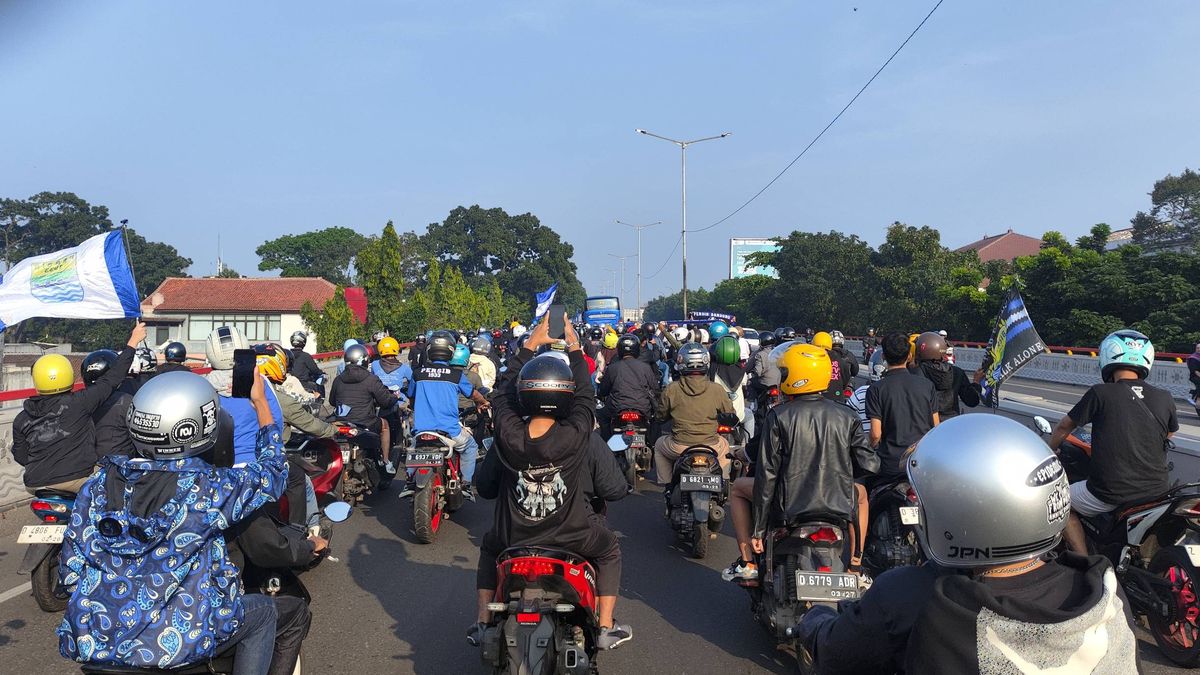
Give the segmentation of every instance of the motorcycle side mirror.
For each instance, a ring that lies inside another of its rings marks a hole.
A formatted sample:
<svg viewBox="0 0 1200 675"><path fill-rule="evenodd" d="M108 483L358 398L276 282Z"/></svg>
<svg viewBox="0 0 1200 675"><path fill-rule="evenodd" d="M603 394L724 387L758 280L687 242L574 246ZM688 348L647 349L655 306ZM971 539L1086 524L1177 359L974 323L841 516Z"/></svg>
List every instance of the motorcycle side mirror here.
<svg viewBox="0 0 1200 675"><path fill-rule="evenodd" d="M624 452L627 447L622 435L618 433L612 436L607 443L609 449L615 452Z"/></svg>
<svg viewBox="0 0 1200 675"><path fill-rule="evenodd" d="M483 439L483 445L486 453L492 450L494 443L494 437L488 437Z"/></svg>
<svg viewBox="0 0 1200 675"><path fill-rule="evenodd" d="M1034 424L1039 432L1043 434L1048 434L1052 433L1052 429L1051 425L1047 419L1041 416L1034 416Z"/></svg>
<svg viewBox="0 0 1200 675"><path fill-rule="evenodd" d="M348 519L351 513L352 509L351 505L345 502L339 501L334 501L324 508L324 514L332 521L336 523L344 521Z"/></svg>

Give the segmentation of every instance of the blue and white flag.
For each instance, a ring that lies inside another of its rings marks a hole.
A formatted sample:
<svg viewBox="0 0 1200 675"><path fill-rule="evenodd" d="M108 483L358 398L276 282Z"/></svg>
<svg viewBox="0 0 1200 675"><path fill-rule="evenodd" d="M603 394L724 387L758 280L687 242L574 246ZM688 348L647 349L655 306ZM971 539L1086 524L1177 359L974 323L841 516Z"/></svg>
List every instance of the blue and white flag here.
<svg viewBox="0 0 1200 675"><path fill-rule="evenodd" d="M22 260L0 277L0 331L23 320L36 317L98 319L139 317L141 313L138 295L120 229L87 239L75 247Z"/></svg>
<svg viewBox="0 0 1200 675"><path fill-rule="evenodd" d="M555 283L545 291L537 294L536 299L536 305L535 316L533 322L536 325L546 313L553 302L557 291L557 283Z"/></svg>

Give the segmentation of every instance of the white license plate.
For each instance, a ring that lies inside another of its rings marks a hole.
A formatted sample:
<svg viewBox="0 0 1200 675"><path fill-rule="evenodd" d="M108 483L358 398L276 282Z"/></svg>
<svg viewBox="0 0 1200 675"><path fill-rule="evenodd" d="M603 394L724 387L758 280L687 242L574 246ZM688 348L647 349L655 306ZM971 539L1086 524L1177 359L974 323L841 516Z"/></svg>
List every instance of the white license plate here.
<svg viewBox="0 0 1200 675"><path fill-rule="evenodd" d="M66 525L32 525L23 527L18 537L18 543L23 544L61 544L66 530Z"/></svg>
<svg viewBox="0 0 1200 675"><path fill-rule="evenodd" d="M348 463L351 458L351 451L348 449L341 450L342 460L344 463Z"/></svg>
<svg viewBox="0 0 1200 675"><path fill-rule="evenodd" d="M1200 566L1200 545L1185 545L1184 547L1193 565Z"/></svg>
<svg viewBox="0 0 1200 675"><path fill-rule="evenodd" d="M816 572L796 570L797 600L806 601L822 601L855 599L860 596L858 577L851 574Z"/></svg>
<svg viewBox="0 0 1200 675"><path fill-rule="evenodd" d="M443 453L439 452L410 452L406 458L406 466L412 467L435 466L440 466L443 462Z"/></svg>
<svg viewBox="0 0 1200 675"><path fill-rule="evenodd" d="M681 474L679 483L681 491L695 491L700 490L712 492L720 492L722 487L721 480L721 476L711 475Z"/></svg>
<svg viewBox="0 0 1200 675"><path fill-rule="evenodd" d="M901 522L905 525L915 525L919 524L919 507L900 507L899 510Z"/></svg>

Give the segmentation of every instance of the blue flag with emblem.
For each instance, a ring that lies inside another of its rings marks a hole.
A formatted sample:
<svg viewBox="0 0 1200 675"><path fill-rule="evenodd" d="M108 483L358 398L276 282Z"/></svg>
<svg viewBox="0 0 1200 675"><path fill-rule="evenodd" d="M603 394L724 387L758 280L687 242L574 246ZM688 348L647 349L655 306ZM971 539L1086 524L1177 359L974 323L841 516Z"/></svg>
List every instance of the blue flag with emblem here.
<svg viewBox="0 0 1200 675"><path fill-rule="evenodd" d="M533 324L537 324L546 313L553 302L557 291L557 283L554 283L545 291L538 293L536 297L536 306Z"/></svg>
<svg viewBox="0 0 1200 675"><path fill-rule="evenodd" d="M984 372L982 387L982 397L985 404L994 407L998 407L1000 385L1015 373L1039 355L1049 351L1036 330L1018 290L1012 287L1008 292L997 316L981 368Z"/></svg>
<svg viewBox="0 0 1200 675"><path fill-rule="evenodd" d="M131 318L141 316L139 299L121 231L115 230L88 239L75 247L24 259L5 272L0 279L0 331L23 320L36 317L90 319Z"/></svg>

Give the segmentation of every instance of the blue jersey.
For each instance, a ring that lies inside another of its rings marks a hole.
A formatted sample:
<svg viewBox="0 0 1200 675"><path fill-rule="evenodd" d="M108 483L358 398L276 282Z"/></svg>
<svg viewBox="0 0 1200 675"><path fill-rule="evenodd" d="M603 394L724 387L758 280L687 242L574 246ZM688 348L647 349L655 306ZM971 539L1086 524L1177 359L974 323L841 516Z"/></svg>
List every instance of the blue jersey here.
<svg viewBox="0 0 1200 675"><path fill-rule="evenodd" d="M453 367L444 362L435 362L418 367L408 388L408 397L414 401L413 414L413 422L415 431L429 431L438 430L456 436L461 432L458 403L460 394L469 398L473 393L474 388L467 379L462 368Z"/></svg>
<svg viewBox="0 0 1200 675"><path fill-rule="evenodd" d="M382 360L371 362L370 369L381 381L384 385L395 392L399 398L405 399L410 384L413 380L414 375L412 367L407 363L401 363L399 367L389 372L384 369ZM391 389L398 386L400 389Z"/></svg>
<svg viewBox="0 0 1200 675"><path fill-rule="evenodd" d="M234 421L234 460L237 465L254 462L257 451L257 440L259 425L257 414L248 398L239 398L222 396L220 400L222 410L228 412ZM286 423L273 388L264 381L264 390L274 422L282 429Z"/></svg>

